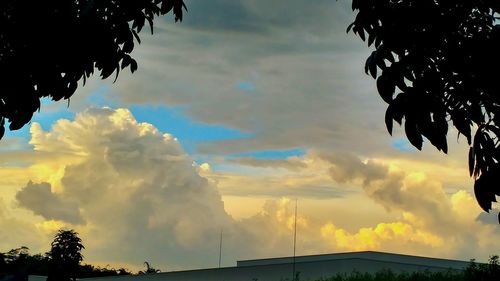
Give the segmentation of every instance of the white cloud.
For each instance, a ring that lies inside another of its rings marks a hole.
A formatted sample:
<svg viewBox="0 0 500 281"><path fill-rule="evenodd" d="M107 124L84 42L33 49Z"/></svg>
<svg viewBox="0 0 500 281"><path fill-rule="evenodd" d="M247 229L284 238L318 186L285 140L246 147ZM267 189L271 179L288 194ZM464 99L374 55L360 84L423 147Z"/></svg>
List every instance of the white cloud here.
<svg viewBox="0 0 500 281"><path fill-rule="evenodd" d="M56 219L74 222L52 213L64 209L69 212L73 209L79 209L83 218L87 222L82 231L87 239L88 249L98 249L87 254L88 258L118 260L125 256L132 259L137 263L146 258L157 260L163 264L171 262L184 263L188 260L166 255L164 253L196 250L202 252L206 251L211 237L221 227L230 222L230 218L225 212L217 189L198 173L194 163L171 135L161 133L150 124L138 123L128 110L124 109L113 110L108 108L100 109L94 108L77 115L75 121L59 120L48 133L35 124L31 127L32 137L31 143L36 151L59 153L61 151L73 155L78 155L80 160L66 166L60 181L62 190L59 194L51 193L49 184L40 184L35 187L44 187L43 198L51 198L53 204L40 205L42 197L38 196L36 202L28 199L36 195L33 183L18 193L18 199L24 207L43 215L48 219ZM203 254L192 263L202 263ZM70 201L74 205L57 204Z"/></svg>
<svg viewBox="0 0 500 281"><path fill-rule="evenodd" d="M223 228L226 253L225 260L234 262L237 258L286 254L289 247L290 223L289 205L286 200L279 204L269 201L262 213L242 221L233 220L224 209L224 204L216 186L200 174L210 173L209 164L198 166L185 153L175 138L160 132L150 124L138 123L127 109L93 108L77 115L74 121L60 120L47 132L36 124L31 127L33 148L40 153L59 155L61 150L72 159L66 164L47 162L58 167L51 168L62 172L58 174L59 179L54 179L51 172L44 176L58 186L57 192L49 183L30 183L16 194L21 206L43 216L46 220L33 220L38 233L49 239L59 227L73 227L82 235L86 248L85 256L88 261L106 261L112 264L141 264L145 259L165 269L204 267L210 265L209 261L217 256L219 233ZM44 164L45 159L40 163L36 163L40 170ZM43 181L43 174L38 177Z"/></svg>

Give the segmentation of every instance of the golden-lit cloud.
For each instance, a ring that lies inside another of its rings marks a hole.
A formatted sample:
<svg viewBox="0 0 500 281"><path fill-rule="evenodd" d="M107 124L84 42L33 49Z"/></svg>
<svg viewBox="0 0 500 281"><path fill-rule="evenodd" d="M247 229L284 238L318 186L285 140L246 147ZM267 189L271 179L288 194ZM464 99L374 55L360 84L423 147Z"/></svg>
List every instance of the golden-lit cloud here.
<svg viewBox="0 0 500 281"><path fill-rule="evenodd" d="M297 254L307 254L369 249L466 259L487 257L500 251L496 218L481 213L472 194L466 163L466 142L449 141L450 155L437 154L428 142L421 153L396 150L390 143L404 138L403 130L395 127L393 139L389 137L383 123L385 106L376 93L373 81L361 71L370 50L344 31L353 16L348 2L320 1L312 5L306 0L280 1L192 0L190 14L181 25L172 26L163 21L155 22L155 37L145 37L134 53L141 66L135 74L121 73L117 83L103 82L96 76L72 98L70 110L81 111L74 120L58 120L49 130L36 123L31 124L29 145L21 138L3 138L0 149L8 145L11 149L0 151L0 251L24 245L42 253L46 250L54 233L61 227L76 228L84 240L86 261L104 264L139 265L146 259L164 270L212 266L217 264L219 236L222 229L224 240L223 264L230 265L238 258L257 258L292 254L295 198L299 199ZM195 164L173 135L161 131L152 124L138 122L128 109L97 108L85 110L95 93L106 101L124 106L143 104L183 108L182 113L195 122L215 124L249 133L250 137L198 143L194 154L205 153L207 163ZM226 154L268 150L287 150L302 148L306 154L285 159L225 158ZM246 81L251 89L239 89L239 81ZM286 4L284 13L275 13Z"/></svg>
<svg viewBox="0 0 500 281"><path fill-rule="evenodd" d="M170 135L161 133L151 124L137 122L127 109L93 108L77 115L74 121L60 120L47 132L35 123L31 128L32 138L30 142L38 152L70 155L77 160L57 167L55 162L45 168L44 163L36 163L37 171L50 171L37 175L48 182L30 183L16 194L20 206L49 221L36 224L41 229L46 230L58 226L74 227L84 233L88 249L98 249L85 255L91 259L129 262L134 261L138 263L147 257L156 259L162 263L176 262L182 264L182 260L166 257L162 253L201 250L206 249L215 233L222 227L230 222L230 218L225 212L217 189L197 173L199 169L206 169L207 165L198 168L181 147L177 140ZM203 261L203 254L195 261L192 256L183 258L194 263ZM52 190L48 181L60 184L60 190Z"/></svg>
<svg viewBox="0 0 500 281"><path fill-rule="evenodd" d="M352 234L345 230L337 227L331 223L324 225L321 229L321 234L325 239L330 241L335 248L351 251L387 249L395 250L404 248L407 251L415 246L420 247L430 247L435 248L443 246L444 242L442 238L431 233L416 229L412 225L401 222L393 223L381 223L372 228L360 228L357 233Z"/></svg>
<svg viewBox="0 0 500 281"><path fill-rule="evenodd" d="M208 260L216 254L220 230L224 232L224 246L227 251L226 258L231 261L244 257L283 255L288 253L294 220L290 199L269 200L259 213L242 220L235 220L224 210L224 204L215 183L201 175L213 173L208 163L198 165L185 153L177 140L171 135L162 133L150 124L137 122L127 109L93 108L78 114L74 121L60 120L47 132L35 123L31 129L32 137L30 142L37 153L52 154L59 157L55 160L48 157L32 164L27 170L36 171L36 182L28 182L19 187L16 193L17 211L30 211L32 216L22 215L26 222L34 232L33 237L40 236L40 241L49 241L58 227L74 228L81 234L86 246L85 256L90 261L108 261L112 264L141 264L145 259L174 268L206 266ZM316 228L310 225L306 217L298 216L297 228L314 234ZM317 249L321 248L322 242L314 238L308 238ZM5 225L8 220L1 220L0 225ZM62 157L68 157L68 162L61 161Z"/></svg>
<svg viewBox="0 0 500 281"><path fill-rule="evenodd" d="M237 169L231 172L214 169L210 163L196 164L184 151L176 137L160 131L151 124L137 122L127 109L93 108L78 114L74 120L60 120L47 132L34 123L31 142L37 154L45 156L31 160L30 165L19 170L27 173L10 182L17 185L8 204L0 204L0 227L19 231L20 237L8 237L1 246L5 248L28 244L34 249L44 249L57 229L64 227L74 228L81 234L86 246L85 258L89 261L106 261L111 264L140 264L148 259L164 268L174 269L211 266L208 261L217 256L220 231L224 234L224 258L229 264L237 259L290 255L293 241L295 198L299 198L299 215L297 219L297 254L306 254L359 250L377 250L462 258L486 256L496 249L494 241L494 226L476 222L479 211L471 194L465 191L444 192L443 179L430 178L427 171L418 168L426 163L413 163L411 169L397 161L381 158L373 159L337 152L308 151L304 156L272 161L247 158L243 161L227 161ZM303 208L314 205L326 206L312 213ZM252 212L239 212L238 208L252 208ZM233 217L232 211L246 214ZM324 201L335 205L329 208Z"/></svg>
<svg viewBox="0 0 500 281"><path fill-rule="evenodd" d="M315 229L308 234L314 245L323 244L323 250L337 251L354 250L381 250L423 255L434 255L467 259L479 255L485 257L495 251L494 247L489 249L483 245L491 243L494 235L483 235L490 232L489 227L475 222L481 211L472 195L456 186L446 191L443 183L452 182L455 175L453 167L441 167L431 171L427 166L427 161L404 161L400 159L380 158L364 158L351 154L331 151L327 153L313 150L294 162L300 161L298 168L282 170L288 164L257 159L247 160L237 163L250 166L249 172L255 167L264 167L277 173L261 173L257 175L246 175L242 172L231 175L214 174L222 193L243 198L249 193L274 198L273 189L286 194L295 189L303 189L303 195L312 192L307 179L311 179L332 190L342 191L340 200L348 200L350 204L343 207L344 213L351 213L359 209L358 216L363 216L361 204L367 204L351 195L360 193L386 210L387 216L354 228L356 217L347 223L338 224L340 214L338 209L329 216L322 216L323 220L308 224L308 228ZM437 178L428 176L441 171L441 176ZM257 192L259 185L264 191ZM239 186L237 191L229 188ZM288 182L295 182L294 186L290 186ZM278 161L287 162L291 160L285 159Z"/></svg>

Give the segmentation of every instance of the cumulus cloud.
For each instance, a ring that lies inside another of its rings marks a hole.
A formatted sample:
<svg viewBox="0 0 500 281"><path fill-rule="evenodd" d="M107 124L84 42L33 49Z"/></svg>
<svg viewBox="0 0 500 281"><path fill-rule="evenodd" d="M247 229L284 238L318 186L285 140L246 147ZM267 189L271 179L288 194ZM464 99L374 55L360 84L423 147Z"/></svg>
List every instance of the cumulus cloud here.
<svg viewBox="0 0 500 281"><path fill-rule="evenodd" d="M81 219L78 229L87 243L86 259L106 262L140 264L145 260L168 266L161 269L217 265L219 231L224 230L225 260L290 254L293 202L277 198L284 196L317 199L333 200L362 192L391 213L382 219L358 222L375 212L351 197L335 213L329 214L331 209L321 209L322 222L305 216L299 219L301 254L357 249L346 245L352 243L372 249L405 249L406 245L416 253L426 255L433 247L438 255L449 253L455 257L470 258L477 251L488 254L497 247L495 239L493 225L472 225L478 213L474 198L467 192L447 189L444 181L461 184L465 181L456 174L467 176L466 167L452 162L466 155L463 148L450 142L453 157L440 158L428 150L411 156L413 160L426 157L448 169L439 170L428 161L419 163L442 173L398 166L391 161L376 159L399 154L391 147L383 122L384 105L378 96L372 79L363 74L362 67L370 51L345 31L353 16L348 2L325 0L256 1L236 0L190 0L190 11L181 26L155 22L155 36L144 35L135 53L140 65L139 71L132 76L128 72L121 74L118 83L112 85L93 79L73 97L71 110L80 110L89 103L89 93L99 94L111 90L103 99L120 105L143 104L182 106L183 112L196 121L238 129L250 133L253 137L200 144L198 152L219 156L229 153L274 149L302 148L329 151L286 160L235 159L231 164L260 169L257 175L215 170L204 164L197 166L183 150L174 137L159 131L153 125L137 122L127 109L92 109L79 114L74 121L60 120L48 132L35 122L31 128L31 144L37 153L26 157L33 164L29 169L15 168L16 172L31 176L34 183L20 191L19 204L50 220L40 221L40 217L21 230L21 224L10 215L2 217L0 203L0 241L22 242L7 239L2 229L13 229L15 233L52 233L67 223ZM224 195L270 199L259 214L237 222L226 213L219 191ZM2 185L23 187L28 179L13 179L13 167L0 170ZM3 153L1 165L10 165L22 157ZM337 223L351 213L357 226ZM247 81L253 85L246 92L238 88L239 81ZM48 201L35 200L36 193ZM365 156L346 154L347 150Z"/></svg>
<svg viewBox="0 0 500 281"><path fill-rule="evenodd" d="M431 226L448 230L453 231L452 226L456 225L458 214L453 212L451 199L445 193L440 182L436 180L430 179L423 173L416 171L406 172L395 167L391 171L390 167L382 163L378 163L372 160L362 161L359 157L347 154L335 155L320 154L320 158L328 161L332 165L329 171L332 178L338 182L344 182L359 183L366 194L376 202L380 204L389 211L394 210L410 212L422 218Z"/></svg>
<svg viewBox="0 0 500 281"><path fill-rule="evenodd" d="M74 224L82 224L84 221L80 214L78 207L72 202L62 199L51 191L51 187L49 183L43 183L37 184L30 181L27 185L16 194L17 201L19 202L20 206L31 210L36 214L41 216L48 220L59 220Z"/></svg>
<svg viewBox="0 0 500 281"><path fill-rule="evenodd" d="M248 258L286 254L289 247L291 208L289 201L269 201L261 213L242 221L236 221L226 213L223 202L215 183L201 175L213 173L207 164L198 165L185 153L177 140L171 135L162 133L150 124L137 122L127 109L93 108L78 114L74 121L60 120L47 132L35 123L31 128L32 137L31 142L37 152L71 155L72 159L60 169L59 179L51 181L60 186L56 193L48 183L29 183L16 194L20 205L44 217L46 221L38 223L38 229L51 233L59 227L80 223L74 227L80 232L86 245L86 259L113 263L140 264L145 260L151 260L160 265L166 265L170 268L200 267L209 266L209 260L217 255L219 234L222 229L224 233L225 260L232 261L243 257ZM319 248L321 241L316 234L312 244ZM318 228L310 228L313 233Z"/></svg>
<svg viewBox="0 0 500 281"><path fill-rule="evenodd" d="M364 249L389 250L403 249L409 253L427 255L432 252L438 255L471 257L471 247L489 253L493 242L479 239L494 232L488 224L476 232L463 230L475 219L473 211L475 200L466 192L456 192L451 195L443 194L439 182L429 180L419 173L404 171L376 159L365 160L346 154L311 152L302 157L288 159L288 164L274 162L266 163L251 160L254 168L270 169L268 174L250 176L212 170L207 162L198 166L184 151L175 137L161 132L151 124L139 123L127 109L93 108L78 114L74 121L60 120L47 132L35 123L31 128L33 148L39 153L48 155L35 164L38 177L40 184L29 183L16 194L19 205L41 215L28 229L44 238L38 241L48 241L58 228L68 226L75 227L85 241L87 261L115 264L140 265L145 260L150 260L164 269L178 269L217 265L219 236L222 229L224 240L223 260L228 264L238 259L289 255L293 241L294 201L278 198L284 194L313 200L351 195L347 190L358 186L374 201L397 214L395 219L373 222L360 228L339 224L336 218L342 211L320 219L301 213L298 218L298 254L305 254ZM220 192L225 196L261 196L269 198L258 213L239 220L234 219L226 212ZM69 157L70 161L52 161L50 155ZM2 216L0 224L21 226ZM351 213L356 213L356 202L352 201L348 207ZM458 218L446 222L450 213ZM274 169L292 164L294 168ZM80 217L81 225L71 225Z"/></svg>
<svg viewBox="0 0 500 281"><path fill-rule="evenodd" d="M491 244L495 231L486 226L475 223L476 216L481 212L472 196L468 191L452 189L446 191L442 183L453 175L453 170L448 167L426 167L427 163L414 162L409 164L404 161L380 158L364 158L344 152L309 151L304 156L292 160L301 163L295 170L275 168L288 164L289 160L281 160L277 163L254 159L241 161L240 164L248 163L251 167L267 167L274 171L264 176L226 175L218 175L217 180L223 194L241 196L246 194L276 196L272 191L283 187L290 188L289 183L294 183L296 188L310 194L314 192L306 183L310 182L323 183L325 189L323 193L317 193L315 199L330 199L326 190L342 192L342 199L350 202L347 208L358 216L370 216L365 212L373 212L373 207L365 208L366 201L361 202L356 195L361 192L392 215L363 223L360 227L353 227L353 222L339 224L338 214L346 211L335 212L323 218L330 222L322 220L307 224L310 229L315 229L307 237L313 241L309 246L314 250L318 244L324 245L322 250L328 249L335 251L377 250L399 252L421 255L431 255L469 259L478 255L485 257L492 252ZM230 189L237 182L243 183L241 189ZM441 175L443 178L433 178L429 175ZM259 185L267 188L258 189L254 187ZM302 194L302 198L312 198ZM319 176L326 175L330 179ZM279 192L287 192L286 188Z"/></svg>
<svg viewBox="0 0 500 281"><path fill-rule="evenodd" d="M60 153L61 150L68 154L80 156L79 160L66 166L60 180L62 191L56 195L51 193L49 184L30 184L18 193L17 198L22 205L49 219L58 219L74 223L75 217L70 219L69 214L75 214L74 210L80 210L81 217L88 223L82 232L90 239L88 248L99 249L91 254L98 259L103 258L118 259L124 255L130 257L135 255L137 259L154 258L164 263L175 258L164 256L165 252L193 251L195 249L205 249L213 234L218 232L219 228L230 222L230 217L226 214L218 190L198 174L196 166L186 154L173 136L161 133L150 124L138 123L128 110L124 109L94 108L77 115L74 121L60 120L47 132L35 123L31 128L32 138L31 143L37 151ZM181 256L176 262L186 262ZM195 263L204 260L201 255ZM71 206L65 202L72 202Z"/></svg>
<svg viewBox="0 0 500 281"><path fill-rule="evenodd" d="M445 242L443 238L434 234L417 228L405 222L395 222L391 223L381 223L372 228L365 227L360 229L355 233L351 233L330 223L324 225L321 229L321 235L337 248L350 251L371 250L383 249L387 251L399 252L403 249L408 252L422 251L422 247L425 247L427 252L431 249L443 246Z"/></svg>
<svg viewBox="0 0 500 281"><path fill-rule="evenodd" d="M402 164L398 160L361 158L353 155L314 152L315 156L330 165L329 174L336 182L348 184L353 187L360 187L367 196L390 212L398 215L398 219L386 222L378 223L372 226L349 231L332 223L325 224L322 228L323 237L330 237L330 242L345 249L382 249L390 251L407 251L413 254L431 254L468 259L479 255L485 257L495 252L499 248L492 245L492 239L497 231L490 225L477 223L482 217L476 218L481 211L471 193L464 190L445 190L443 183L448 175L441 173L439 178L432 178L420 169L426 165L415 161L412 165ZM357 208L354 202L352 208Z"/></svg>
<svg viewBox="0 0 500 281"><path fill-rule="evenodd" d="M373 181L383 179L388 175L388 168L384 166L377 164L370 160L363 162L357 157L352 154L344 153L323 153L318 157L329 162L334 165L329 170L331 176L335 181L343 183L360 179L364 185L370 184Z"/></svg>

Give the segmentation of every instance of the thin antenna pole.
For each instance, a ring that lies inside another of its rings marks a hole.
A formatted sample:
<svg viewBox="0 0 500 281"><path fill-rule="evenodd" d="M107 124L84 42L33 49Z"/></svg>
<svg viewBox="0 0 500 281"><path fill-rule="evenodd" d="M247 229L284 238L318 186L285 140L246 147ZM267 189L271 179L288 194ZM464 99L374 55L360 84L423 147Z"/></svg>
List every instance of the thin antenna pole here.
<svg viewBox="0 0 500 281"><path fill-rule="evenodd" d="M296 254L296 242L297 224L297 202L298 200L296 199L295 209L294 226L294 236L293 253L293 273L292 280L296 281L295 280L295 272Z"/></svg>
<svg viewBox="0 0 500 281"><path fill-rule="evenodd" d="M219 261L218 265L219 269L221 267L221 263L222 249L222 239L223 235L222 237L223 232L221 228L220 235L219 251Z"/></svg>

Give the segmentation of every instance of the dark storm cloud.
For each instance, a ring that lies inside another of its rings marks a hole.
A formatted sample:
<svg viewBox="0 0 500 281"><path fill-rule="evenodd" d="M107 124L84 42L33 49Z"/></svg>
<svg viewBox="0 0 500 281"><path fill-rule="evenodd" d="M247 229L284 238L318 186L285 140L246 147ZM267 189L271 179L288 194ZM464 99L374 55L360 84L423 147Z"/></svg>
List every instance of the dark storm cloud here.
<svg viewBox="0 0 500 281"><path fill-rule="evenodd" d="M188 12L185 17L183 24L193 28L205 30L233 31L246 32L259 32L263 30L257 19L242 3L242 1L226 0L214 0L210 1L202 0L188 0L186 2L188 6Z"/></svg>
<svg viewBox="0 0 500 281"><path fill-rule="evenodd" d="M20 205L20 206L32 211L37 215L39 215L49 220L58 220L67 222L73 224L80 224L84 223L77 205L71 202L62 199L51 191L51 185L48 183L34 183L30 181L27 185L16 194L16 198Z"/></svg>
<svg viewBox="0 0 500 281"><path fill-rule="evenodd" d="M311 1L297 0L280 1L258 0L215 0L211 1L201 0L186 0L189 10L185 17L183 24L192 28L204 30L255 33L268 32L278 28L308 30L312 32L324 32L332 29L331 23L332 17L350 17L352 16L348 9L349 3L345 2L339 2L328 0L315 0Z"/></svg>

